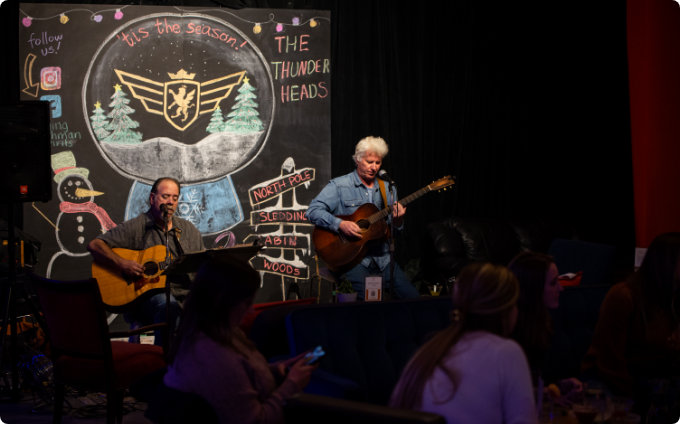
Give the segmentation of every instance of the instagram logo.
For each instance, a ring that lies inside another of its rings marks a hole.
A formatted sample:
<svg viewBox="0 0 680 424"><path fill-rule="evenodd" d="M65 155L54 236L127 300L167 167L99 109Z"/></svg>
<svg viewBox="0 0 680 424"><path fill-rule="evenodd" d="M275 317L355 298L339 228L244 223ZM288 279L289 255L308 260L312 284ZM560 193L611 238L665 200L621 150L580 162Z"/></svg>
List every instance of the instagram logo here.
<svg viewBox="0 0 680 424"><path fill-rule="evenodd" d="M42 69L40 73L41 89L44 90L56 90L61 88L61 71L60 67L47 67Z"/></svg>

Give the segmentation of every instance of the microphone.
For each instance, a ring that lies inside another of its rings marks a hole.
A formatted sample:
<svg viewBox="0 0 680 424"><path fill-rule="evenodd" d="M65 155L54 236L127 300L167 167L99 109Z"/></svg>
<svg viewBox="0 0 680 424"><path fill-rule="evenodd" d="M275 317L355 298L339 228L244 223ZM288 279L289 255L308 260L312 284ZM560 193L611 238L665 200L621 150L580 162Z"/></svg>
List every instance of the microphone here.
<svg viewBox="0 0 680 424"><path fill-rule="evenodd" d="M385 170L380 170L378 174L379 178L391 184L396 186L395 182L391 179Z"/></svg>
<svg viewBox="0 0 680 424"><path fill-rule="evenodd" d="M173 211L172 207L171 209L167 204L163 204L160 206L160 210L165 214L163 215L167 215L168 213Z"/></svg>

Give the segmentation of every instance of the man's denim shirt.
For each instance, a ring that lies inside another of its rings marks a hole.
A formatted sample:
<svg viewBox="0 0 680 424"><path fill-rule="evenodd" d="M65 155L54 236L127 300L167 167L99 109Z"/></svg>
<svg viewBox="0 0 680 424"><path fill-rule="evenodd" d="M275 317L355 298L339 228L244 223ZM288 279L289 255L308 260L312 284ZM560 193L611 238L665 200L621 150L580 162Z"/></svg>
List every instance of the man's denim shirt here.
<svg viewBox="0 0 680 424"><path fill-rule="evenodd" d="M379 187L379 183L376 178L372 188L367 188L360 179L355 169L352 173L333 179L329 183L310 204L306 214L307 218L316 226L338 233L340 224L342 220L334 215L351 215L362 205L369 202L375 204L379 209L383 209L383 202ZM387 243L380 243L370 248L361 263L369 267L371 260L375 260L380 269L384 270L389 264L389 247ZM387 191L387 202L391 203L391 193ZM401 226L395 229L400 233L403 228L403 222ZM392 216L388 217L388 224Z"/></svg>

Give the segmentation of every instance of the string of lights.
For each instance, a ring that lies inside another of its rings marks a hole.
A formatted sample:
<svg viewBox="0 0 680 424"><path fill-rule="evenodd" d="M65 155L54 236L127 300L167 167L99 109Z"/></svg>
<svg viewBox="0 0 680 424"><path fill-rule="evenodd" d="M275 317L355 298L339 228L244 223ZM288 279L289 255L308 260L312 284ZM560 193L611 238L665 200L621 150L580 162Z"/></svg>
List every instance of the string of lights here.
<svg viewBox="0 0 680 424"><path fill-rule="evenodd" d="M301 22L299 17L293 17L290 23L276 21L274 14L269 13L269 20L261 22L250 21L221 8L216 9L188 10L176 7L174 8L183 13L219 12L227 14L239 20L253 24L253 33L258 34L262 32L262 25L271 24L276 24L275 28L276 32L282 32L285 26L304 26L308 24L312 29L320 25L322 20L331 21L325 17L313 17ZM77 12L85 12L89 14L89 19L97 23L102 22L104 14L115 11L114 15L114 19L119 20L123 18L124 14L121 10L129 6L124 7L115 9L109 9L93 12L87 9L73 9L53 16L45 17L40 17L30 16L22 10L20 10L25 16L22 20L22 24L26 27L30 26L33 20L48 20L58 18L63 25L70 21L68 15Z"/></svg>
<svg viewBox="0 0 680 424"><path fill-rule="evenodd" d="M67 14L71 14L75 12L85 12L90 14L89 19L98 23L102 21L103 17L102 13L115 11L114 15L114 19L118 20L122 19L124 15L121 10L129 6L123 6L125 7L114 9L108 9L96 12L86 9L73 9L54 16L40 18L40 17L29 16L20 8L20 12L26 16L22 19L22 23L26 28L31 25L33 20L48 20L56 18L59 18L62 24L66 24L70 20Z"/></svg>

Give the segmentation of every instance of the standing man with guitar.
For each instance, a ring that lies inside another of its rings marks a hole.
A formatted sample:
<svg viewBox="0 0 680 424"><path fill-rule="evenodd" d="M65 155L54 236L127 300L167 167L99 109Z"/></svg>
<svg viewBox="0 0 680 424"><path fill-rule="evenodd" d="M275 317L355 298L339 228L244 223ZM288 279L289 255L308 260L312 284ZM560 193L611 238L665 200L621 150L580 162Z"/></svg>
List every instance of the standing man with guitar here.
<svg viewBox="0 0 680 424"><path fill-rule="evenodd" d="M144 267L133 260L121 257L111 249L118 248L140 251L160 245L165 253L166 239L164 214L168 216L168 234L170 255L174 259L185 253L205 250L201 233L191 222L174 216L178 203L180 192L180 183L175 179L167 177L156 180L152 187L149 198L150 208L147 212L120 224L108 232L101 235L89 243L88 249L98 265L111 269L130 277L131 281L137 281L142 278ZM132 317L144 324L166 322L166 293L158 293L150 296L149 291L133 305ZM188 274L168 277L171 291L170 319L169 328L170 334L174 334L174 326L182 305L190 289L191 278ZM155 345L161 345L160 331L155 332Z"/></svg>
<svg viewBox="0 0 680 424"><path fill-rule="evenodd" d="M319 229L336 234L349 242L361 242L366 230L353 221L336 216L352 215L361 205L372 203L380 209L386 208L385 199L389 205L392 197L390 192L381 193L380 183L377 178L383 159L388 154L388 146L381 137L366 137L356 145L354 159L357 168L352 173L333 179L328 184L311 203L306 213L307 218ZM366 242L366 247L348 263L358 263L346 271L343 267L331 267L328 259L324 257L316 240L315 245L317 251L336 278L347 277L351 282L360 299L364 298L365 277L373 275L382 275L385 291L389 290L386 284L391 281L389 267L390 260L389 247L384 238ZM396 298L405 299L419 297L418 293L399 266L395 264L394 293ZM403 228L403 221L406 208L397 202L389 219L393 219L395 229L400 232Z"/></svg>

